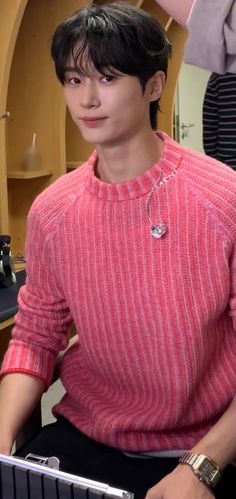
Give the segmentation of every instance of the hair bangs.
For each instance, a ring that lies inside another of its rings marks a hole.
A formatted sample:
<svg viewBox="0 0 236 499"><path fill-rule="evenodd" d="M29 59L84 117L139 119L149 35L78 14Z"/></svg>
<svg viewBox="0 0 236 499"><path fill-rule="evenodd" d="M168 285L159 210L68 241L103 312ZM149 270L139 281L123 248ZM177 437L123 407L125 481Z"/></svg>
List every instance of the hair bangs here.
<svg viewBox="0 0 236 499"><path fill-rule="evenodd" d="M99 34L90 32L87 36L72 43L70 49L64 58L60 72L60 81L64 84L66 67L73 67L77 73L86 76L92 76L94 69L99 73L103 75L107 74L107 73L115 75L121 73L136 76L140 66L140 52L138 57L136 56L135 51L130 51L129 48L131 43L135 42L131 40L122 40L120 34L116 37L114 32L109 36L99 36Z"/></svg>

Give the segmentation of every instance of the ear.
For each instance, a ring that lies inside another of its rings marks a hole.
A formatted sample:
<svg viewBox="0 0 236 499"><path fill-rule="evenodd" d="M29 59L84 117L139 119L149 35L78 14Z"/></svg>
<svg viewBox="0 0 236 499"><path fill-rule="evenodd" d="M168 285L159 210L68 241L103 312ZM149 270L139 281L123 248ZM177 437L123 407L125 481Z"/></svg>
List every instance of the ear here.
<svg viewBox="0 0 236 499"><path fill-rule="evenodd" d="M158 100L161 97L163 90L165 82L165 75L163 71L157 71L149 81L149 98L150 102Z"/></svg>

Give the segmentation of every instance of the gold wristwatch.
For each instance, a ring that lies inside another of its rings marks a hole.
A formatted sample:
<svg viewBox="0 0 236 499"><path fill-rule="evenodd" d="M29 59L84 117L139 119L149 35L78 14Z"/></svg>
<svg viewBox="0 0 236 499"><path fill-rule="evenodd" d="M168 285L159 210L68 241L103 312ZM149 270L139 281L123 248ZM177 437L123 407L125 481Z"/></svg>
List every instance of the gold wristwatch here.
<svg viewBox="0 0 236 499"><path fill-rule="evenodd" d="M192 453L193 452L187 452L180 458L179 463L182 464L186 464L190 466L198 479L209 487L214 487L218 482L221 476L222 471L220 467L216 464L214 460L205 455Z"/></svg>

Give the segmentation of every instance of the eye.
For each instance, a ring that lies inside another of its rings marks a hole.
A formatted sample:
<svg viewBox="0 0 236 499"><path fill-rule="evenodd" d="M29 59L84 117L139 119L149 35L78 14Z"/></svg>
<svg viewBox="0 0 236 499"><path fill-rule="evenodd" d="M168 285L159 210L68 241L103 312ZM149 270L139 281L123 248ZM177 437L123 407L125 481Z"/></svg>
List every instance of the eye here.
<svg viewBox="0 0 236 499"><path fill-rule="evenodd" d="M66 76L65 80L65 84L71 86L76 86L80 84L81 82L81 81L78 76L72 76L68 75L70 76Z"/></svg>
<svg viewBox="0 0 236 499"><path fill-rule="evenodd" d="M100 81L107 83L109 83L115 80L115 76L111 75L104 75L102 76Z"/></svg>

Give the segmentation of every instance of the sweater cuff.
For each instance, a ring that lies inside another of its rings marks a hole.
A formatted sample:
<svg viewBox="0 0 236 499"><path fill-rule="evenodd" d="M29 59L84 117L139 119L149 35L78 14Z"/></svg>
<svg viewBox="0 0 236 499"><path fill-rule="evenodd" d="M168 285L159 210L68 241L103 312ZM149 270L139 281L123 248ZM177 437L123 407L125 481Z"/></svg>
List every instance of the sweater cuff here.
<svg viewBox="0 0 236 499"><path fill-rule="evenodd" d="M8 349L3 360L0 372L1 377L6 374L15 372L19 372L38 377L44 382L46 391L49 388L53 375L56 355L52 352L39 347L39 346L34 347L18 340L12 340L9 345Z"/></svg>

